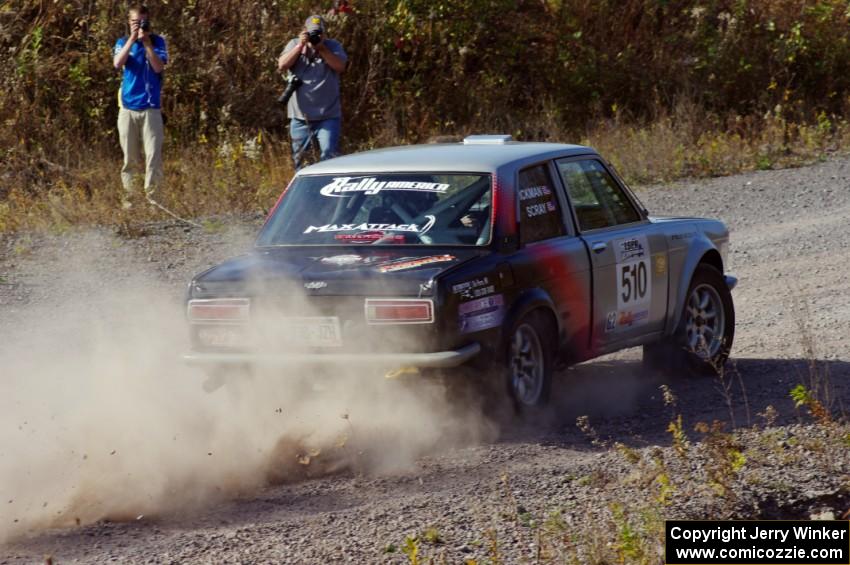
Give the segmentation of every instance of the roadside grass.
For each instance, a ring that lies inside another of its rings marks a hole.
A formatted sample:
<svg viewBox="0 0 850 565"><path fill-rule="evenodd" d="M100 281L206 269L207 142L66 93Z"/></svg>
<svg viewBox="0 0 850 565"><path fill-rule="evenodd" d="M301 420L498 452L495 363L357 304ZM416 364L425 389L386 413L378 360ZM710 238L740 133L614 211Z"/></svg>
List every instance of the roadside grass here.
<svg viewBox="0 0 850 565"><path fill-rule="evenodd" d="M403 554L411 564L449 562L446 547L466 542L475 556L463 560L466 565L505 563L515 559L506 555L505 547L522 547L522 562L536 563L605 564L652 564L664 562L664 519L778 519L767 509L741 507L737 493L743 489L759 489L767 499L792 491L797 485L751 481L748 477L759 477L759 473L744 474L745 467L804 466L813 462L818 474L846 472L834 454L846 451L850 437L850 424L834 422L824 430L817 421L811 423L819 428L817 440L796 441L796 436L785 428L754 426L727 433L722 422L698 423L684 450L656 447L633 449L618 445L614 448L622 457L621 463L629 471L616 477L609 473L609 485L592 487L577 481L571 481L569 489L594 489L592 508L576 508L575 503L550 501L546 507L525 508L510 496L501 497L500 505L487 508L474 531L475 541L448 539L433 544L426 532L406 537L389 552ZM826 513L812 512L811 519L842 515L846 508L834 508ZM503 475L494 489L511 492L510 479ZM689 514L687 503L695 499L701 500L699 515ZM846 482L845 493L850 491L850 482ZM637 504L626 501L643 501Z"/></svg>
<svg viewBox="0 0 850 565"><path fill-rule="evenodd" d="M724 118L706 113L694 104L682 102L670 112L659 111L653 121L641 122L615 111L612 118L593 121L583 133L560 129L555 110L543 112L533 124L526 122L508 123L516 139L583 143L592 146L613 163L628 182L638 184L668 182L681 178L725 175L752 170L796 166L826 159L830 154L850 150L850 127L844 119L817 114L807 122L790 122L784 118L781 108L761 116L732 116ZM69 148L58 163L39 154L27 154L11 139L0 168L0 232L35 230L61 233L76 226L124 226L124 233L134 233L126 226L165 218L162 212L139 200L130 212L120 210L120 151L114 146ZM293 175L288 140L261 133L247 135L229 133L216 143L203 139L191 146L165 145L165 180L156 200L181 217L194 218L221 215L265 213L270 209ZM382 137L380 146L405 143L402 138L388 134ZM476 131L489 131L484 123Z"/></svg>
<svg viewBox="0 0 850 565"><path fill-rule="evenodd" d="M405 537L403 553L411 564L447 562L446 546L465 542L476 555L462 561L467 565L507 563L504 547L522 547L522 562L600 565L614 563L647 565L664 562L664 519L774 519L806 517L810 519L848 519L850 508L834 506L850 499L850 483L846 455L850 442L850 420L832 396L828 373L819 359L815 341L805 322L808 312L804 309L798 315L799 338L805 353L807 373L799 375L802 382L787 392L796 409L797 425L776 426L780 411L770 404L751 422L746 392L734 361L718 372L717 389L730 411L729 421L696 422L692 428L684 426L676 395L669 385L660 384L661 400L669 413L669 445L635 448L603 438L586 415L577 418L576 426L599 452L601 469L583 477L565 477L564 491L587 490L586 497L550 497L544 505L532 507L519 502L509 476L502 474L492 487L500 502L483 507L472 531L475 541L440 538L438 545L426 533ZM841 477L839 493L814 490L802 504L781 504L785 494L799 497L801 489L813 488L764 479L770 469L791 467L814 477ZM735 427L733 405L746 409L747 424ZM756 505L740 496L745 490L758 492ZM587 500L581 509L575 499ZM736 379L741 389L728 385Z"/></svg>

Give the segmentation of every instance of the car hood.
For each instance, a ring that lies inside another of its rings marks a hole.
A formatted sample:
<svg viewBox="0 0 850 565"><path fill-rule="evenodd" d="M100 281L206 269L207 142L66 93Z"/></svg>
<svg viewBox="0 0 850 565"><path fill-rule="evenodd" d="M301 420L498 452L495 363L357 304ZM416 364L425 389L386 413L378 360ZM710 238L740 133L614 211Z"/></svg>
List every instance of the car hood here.
<svg viewBox="0 0 850 565"><path fill-rule="evenodd" d="M277 248L260 248L249 254L231 259L200 274L193 281L193 296L251 295L277 292L285 289L289 291L299 288L312 295L415 296L431 294L432 280L438 275L476 257L489 253L486 249L439 247L415 248L411 247L373 249L329 247L281 247Z"/></svg>

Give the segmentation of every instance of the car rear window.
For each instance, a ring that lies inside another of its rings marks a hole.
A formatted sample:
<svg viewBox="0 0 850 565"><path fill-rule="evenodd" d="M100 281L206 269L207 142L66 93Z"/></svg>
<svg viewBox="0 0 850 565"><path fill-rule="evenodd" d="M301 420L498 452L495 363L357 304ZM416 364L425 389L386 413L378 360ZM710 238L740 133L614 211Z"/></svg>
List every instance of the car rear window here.
<svg viewBox="0 0 850 565"><path fill-rule="evenodd" d="M405 173L349 176L339 175L305 176L296 178L257 239L257 246L298 245L404 244L411 245L485 245L489 243L491 230L492 191L490 175L464 174Z"/></svg>

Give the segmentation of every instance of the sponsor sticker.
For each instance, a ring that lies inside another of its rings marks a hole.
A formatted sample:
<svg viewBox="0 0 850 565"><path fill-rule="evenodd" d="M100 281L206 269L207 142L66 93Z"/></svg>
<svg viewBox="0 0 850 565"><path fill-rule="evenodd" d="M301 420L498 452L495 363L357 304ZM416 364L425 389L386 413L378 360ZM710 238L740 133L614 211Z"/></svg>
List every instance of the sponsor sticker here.
<svg viewBox="0 0 850 565"><path fill-rule="evenodd" d="M380 241L383 243L405 243L405 236L401 234L393 234L387 235L386 233L377 231L378 232L364 232L352 234L345 234L339 233L334 236L334 240L350 243L374 243Z"/></svg>
<svg viewBox="0 0 850 565"><path fill-rule="evenodd" d="M617 320L617 328L627 328L636 326L647 322L649 317L649 310L633 311L623 311L619 312Z"/></svg>
<svg viewBox="0 0 850 565"><path fill-rule="evenodd" d="M610 312L607 316L606 320L605 329L606 332L610 332L616 329L618 314L615 310L614 312Z"/></svg>
<svg viewBox="0 0 850 565"><path fill-rule="evenodd" d="M489 296L467 302L460 305L458 309L459 317L459 329L461 333L469 333L497 327L501 324L504 317L504 298L502 294Z"/></svg>
<svg viewBox="0 0 850 565"><path fill-rule="evenodd" d="M339 255L328 257L322 257L320 261L324 264L330 264L340 266L350 265L359 263L363 261L365 257L354 254L345 254L343 255Z"/></svg>
<svg viewBox="0 0 850 565"><path fill-rule="evenodd" d="M695 236L697 234L694 232L686 232L684 233L674 234L671 236L671 240L676 240L689 239Z"/></svg>
<svg viewBox="0 0 850 565"><path fill-rule="evenodd" d="M471 280L456 284L452 286L452 294L460 294L466 291L484 286L489 284L489 278L486 276L480 278Z"/></svg>
<svg viewBox="0 0 850 565"><path fill-rule="evenodd" d="M495 285L490 283L489 278L487 276L456 284L452 286L452 293L458 295L465 300L469 300L489 295L495 293Z"/></svg>
<svg viewBox="0 0 850 565"><path fill-rule="evenodd" d="M660 254L654 256L655 262L655 275L664 275L667 270L667 259L666 255Z"/></svg>
<svg viewBox="0 0 850 565"><path fill-rule="evenodd" d="M415 258L406 258L384 264L377 267L380 272L385 273L416 268L425 265L434 263L454 261L456 257L448 254L440 255Z"/></svg>
<svg viewBox="0 0 850 565"><path fill-rule="evenodd" d="M373 177L337 177L319 190L321 195L331 197L343 197L358 193L369 195L374 195L386 190L444 193L449 189L450 185L445 183L398 180L386 181L378 181Z"/></svg>

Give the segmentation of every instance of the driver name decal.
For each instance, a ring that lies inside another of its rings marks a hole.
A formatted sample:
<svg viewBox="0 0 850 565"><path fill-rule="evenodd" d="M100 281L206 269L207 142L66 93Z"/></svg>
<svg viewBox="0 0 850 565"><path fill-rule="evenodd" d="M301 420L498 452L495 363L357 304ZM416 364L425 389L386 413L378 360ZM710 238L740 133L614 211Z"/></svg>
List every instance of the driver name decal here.
<svg viewBox="0 0 850 565"><path fill-rule="evenodd" d="M445 193L451 185L444 183L396 180L398 181L378 181L373 177L362 178L358 177L337 177L319 190L321 195L333 197L343 197L355 193L363 193L367 195L374 195L384 190L402 190L440 193Z"/></svg>

